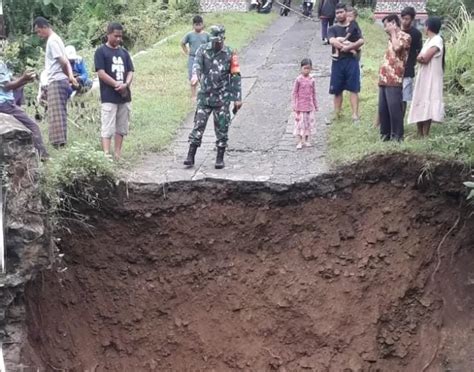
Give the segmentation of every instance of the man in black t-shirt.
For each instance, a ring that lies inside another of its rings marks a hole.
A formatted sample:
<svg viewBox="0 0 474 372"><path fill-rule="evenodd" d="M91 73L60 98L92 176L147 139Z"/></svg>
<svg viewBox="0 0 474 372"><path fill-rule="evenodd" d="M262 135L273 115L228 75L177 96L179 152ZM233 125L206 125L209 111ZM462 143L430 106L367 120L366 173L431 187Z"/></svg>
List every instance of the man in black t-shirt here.
<svg viewBox="0 0 474 372"><path fill-rule="evenodd" d="M332 46L334 56L335 50L339 50L337 58L333 58L329 93L334 95L334 115L338 117L342 108L343 98L343 91L346 90L350 92L350 100L352 111L352 119L354 123L358 123L359 119L359 98L358 94L360 91L360 68L358 58L351 52L359 50L364 43L361 31L351 39L355 41L341 42L339 38L345 38L347 35L347 29L350 23L347 17L347 9L345 4L336 4L336 17L337 23L333 26L329 28L328 33L329 42ZM330 125L330 119L325 122Z"/></svg>
<svg viewBox="0 0 474 372"><path fill-rule="evenodd" d="M415 27L413 25L417 13L413 7L405 7L401 13L401 30L410 35L412 40L408 58L405 69L405 72L403 82L403 116L405 116L408 102L411 102L413 93L416 61L416 59L422 48L422 33Z"/></svg>
<svg viewBox="0 0 474 372"><path fill-rule="evenodd" d="M101 120L101 134L103 150L108 155L110 152L112 137L114 137L114 156L116 160L120 159L123 140L123 137L128 134L130 111L131 93L130 88L133 77L134 68L130 55L121 45L123 34L123 28L121 24L117 23L110 23L107 29L107 42L96 50L95 55L95 66L100 82L100 93L102 105Z"/></svg>

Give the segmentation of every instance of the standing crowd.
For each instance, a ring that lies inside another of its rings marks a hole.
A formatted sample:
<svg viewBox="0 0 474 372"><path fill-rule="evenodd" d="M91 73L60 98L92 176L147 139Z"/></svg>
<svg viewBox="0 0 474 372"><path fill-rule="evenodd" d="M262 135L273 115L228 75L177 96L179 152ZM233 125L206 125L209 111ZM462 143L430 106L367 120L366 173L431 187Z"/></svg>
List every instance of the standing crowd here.
<svg viewBox="0 0 474 372"><path fill-rule="evenodd" d="M423 45L422 34L415 26L416 12L413 7L407 7L399 14L388 14L382 21L384 29L388 36L388 43L379 72L379 94L377 124L380 128L380 136L383 141L404 141L404 123L409 104L407 121L417 125L417 134L419 138L429 136L432 122L442 122L444 118L443 81L445 52L444 43L440 33L442 23L440 17L431 17L427 19L424 27L427 40ZM321 36L323 44L330 44L332 48L332 62L329 94L334 95L334 109L332 117L326 119L326 124L330 124L341 116L344 90L349 93L353 124L360 124L359 107L359 95L361 88L361 52L364 42L362 32L357 23L357 10L336 0L319 0L318 14L321 21ZM295 134L297 138L297 150L307 146L304 138L308 136L314 125L313 112L317 109L315 82L305 71L311 64L310 60L306 59L301 63L302 73L295 82L292 97L295 120ZM314 102L314 105L304 105L299 102ZM417 63L419 71L415 77Z"/></svg>
<svg viewBox="0 0 474 372"><path fill-rule="evenodd" d="M388 44L379 73L379 97L377 122L382 140L402 141L404 137L404 123L407 110L409 123L417 123L419 137L428 137L432 121L442 122L444 115L443 95L444 43L440 35L441 21L439 17L430 17L425 24L426 43L422 44L422 34L415 26L416 13L414 8L408 6L399 14L390 14L381 21L388 36ZM221 25L212 26L209 33L204 31L204 22L202 16L194 16L193 29L182 38L181 49L188 59L187 70L192 99L196 104L193 128L189 136L189 150L184 165L192 167L209 118L213 115L217 154L215 166L218 170L224 167L224 158L231 118L231 103L234 116L242 105L241 77L238 57L235 51L225 44L225 28ZM359 95L361 87L361 57L364 39L357 21L357 10L335 0L319 0L317 13L321 23L321 43L331 46L332 61L329 94L334 95L334 110L332 118L326 118L326 124L330 124L340 116L343 105L343 93L348 90L353 124L360 124ZM133 62L128 52L122 47L123 29L121 23L108 24L106 42L95 51L94 62L100 85L101 113L101 142L104 153L109 156L113 145L115 159L120 159L124 137L128 134L132 99L131 89L134 73ZM83 61L72 46L66 46L44 17L34 19L34 29L38 36L46 41L44 79L48 116L49 142L57 149L67 144L67 103L72 91L92 85ZM315 125L315 113L318 109L316 93L316 80L311 76L312 62L308 57L301 61L301 71L294 84L291 98L295 121L294 130L298 150L311 146L311 139ZM35 73L27 71L18 78L14 78L5 61L0 61L0 113L12 115L32 132L34 145L42 159L47 159L48 155L37 123L26 114L15 99L14 92L35 79ZM303 1L305 15L312 15L314 1ZM272 1L256 1L256 7L261 10ZM290 9L291 1L285 1L286 9ZM415 77L417 62L419 67Z"/></svg>

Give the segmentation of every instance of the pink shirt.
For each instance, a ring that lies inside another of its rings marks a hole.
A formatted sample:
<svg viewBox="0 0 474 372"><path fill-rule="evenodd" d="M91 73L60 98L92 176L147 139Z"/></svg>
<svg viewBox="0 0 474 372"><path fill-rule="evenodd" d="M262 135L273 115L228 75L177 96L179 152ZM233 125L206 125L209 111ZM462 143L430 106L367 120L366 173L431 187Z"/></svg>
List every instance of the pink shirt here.
<svg viewBox="0 0 474 372"><path fill-rule="evenodd" d="M315 81L311 76L305 77L301 74L296 80L294 86L292 94L292 103L294 111L305 112L317 111L318 107L316 97L316 90Z"/></svg>

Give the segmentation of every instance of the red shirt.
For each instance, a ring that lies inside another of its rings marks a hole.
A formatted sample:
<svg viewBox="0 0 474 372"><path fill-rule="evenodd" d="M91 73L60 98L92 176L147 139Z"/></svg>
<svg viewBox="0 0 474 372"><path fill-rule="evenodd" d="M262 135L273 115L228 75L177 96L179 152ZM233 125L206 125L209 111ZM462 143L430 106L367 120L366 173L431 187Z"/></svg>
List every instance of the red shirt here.
<svg viewBox="0 0 474 372"><path fill-rule="evenodd" d="M305 77L301 74L296 80L294 86L292 96L293 110L300 112L308 112L317 110L316 90L315 81L311 76Z"/></svg>
<svg viewBox="0 0 474 372"><path fill-rule="evenodd" d="M396 52L394 48L390 37L388 44L387 52L385 53L383 62L379 72L379 86L402 86L406 62L408 58L411 43L411 39L410 35L400 30L396 36L401 44L401 48Z"/></svg>

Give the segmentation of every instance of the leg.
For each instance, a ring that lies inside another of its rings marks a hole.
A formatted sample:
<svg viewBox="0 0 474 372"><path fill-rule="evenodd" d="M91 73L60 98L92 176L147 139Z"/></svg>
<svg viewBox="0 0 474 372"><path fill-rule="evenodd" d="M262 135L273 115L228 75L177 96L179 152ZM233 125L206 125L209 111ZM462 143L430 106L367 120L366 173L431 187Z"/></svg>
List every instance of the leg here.
<svg viewBox="0 0 474 372"><path fill-rule="evenodd" d="M432 120L428 120L423 123L423 133L424 137L428 137L430 133L430 131Z"/></svg>
<svg viewBox="0 0 474 372"><path fill-rule="evenodd" d="M418 122L417 125L417 138L422 138L424 136L424 132L423 130L424 126L424 122Z"/></svg>
<svg viewBox="0 0 474 372"><path fill-rule="evenodd" d="M334 94L334 115L339 116L342 108L343 98L344 82L345 78L344 73L344 68L345 60L339 60L337 61L333 61L331 70L330 85L329 94Z"/></svg>
<svg viewBox="0 0 474 372"><path fill-rule="evenodd" d="M403 117L402 96L402 87L386 87L386 99L388 107L390 120L391 134L391 139L398 141L403 141L404 133Z"/></svg>
<svg viewBox="0 0 474 372"><path fill-rule="evenodd" d="M35 148L38 152L40 157L43 158L49 157L47 151L44 145L40 129L37 123L32 120L20 107L13 104L4 103L0 105L0 113L4 113L12 116L16 119L32 132L32 136L33 144Z"/></svg>
<svg viewBox="0 0 474 372"><path fill-rule="evenodd" d="M344 67L344 89L350 91L350 100L352 112L352 120L359 120L359 98L358 94L360 91L360 68L359 61L355 58L348 58Z"/></svg>
<svg viewBox="0 0 474 372"><path fill-rule="evenodd" d="M296 148L298 149L302 149L303 147L304 139L303 141L303 136L299 135L297 136L298 142Z"/></svg>
<svg viewBox="0 0 474 372"><path fill-rule="evenodd" d="M386 94L385 87L379 87L379 96L378 109L378 113L380 124L380 134L383 141L387 141L390 140L391 136L390 119L388 107L386 99Z"/></svg>
<svg viewBox="0 0 474 372"><path fill-rule="evenodd" d="M214 108L213 114L214 116L214 126L216 138L216 145L219 149L219 147L227 147L228 137L228 131L231 120L230 110L229 107L229 103L219 107Z"/></svg>
<svg viewBox="0 0 474 372"><path fill-rule="evenodd" d="M328 22L329 27L333 26L334 22L334 18L330 18L329 17Z"/></svg>
<svg viewBox="0 0 474 372"><path fill-rule="evenodd" d="M403 119L405 119L408 103L412 101L413 93L413 78L407 77L403 79L403 93L402 91L403 99L403 107L402 105L403 113Z"/></svg>
<svg viewBox="0 0 474 372"><path fill-rule="evenodd" d="M191 81L193 73L193 68L195 56L189 56L188 59L188 77L189 81ZM197 86L195 85L191 85L191 95L193 102L196 98L197 90Z"/></svg>
<svg viewBox="0 0 474 372"><path fill-rule="evenodd" d="M350 101L352 112L352 119L355 120L359 120L359 97L358 93L356 93L350 92Z"/></svg>
<svg viewBox="0 0 474 372"><path fill-rule="evenodd" d="M189 136L189 142L195 146L200 147L202 142L202 139L209 117L214 109L210 107L200 104L199 103L195 113L194 120L194 126Z"/></svg>
<svg viewBox="0 0 474 372"><path fill-rule="evenodd" d="M224 159L225 149L227 147L228 137L228 130L230 125L231 119L230 113L229 104L225 104L222 106L214 108L214 125L216 137L217 154L216 158L215 167L217 169L221 169L225 167Z"/></svg>
<svg viewBox="0 0 474 372"><path fill-rule="evenodd" d="M405 101L403 101L402 104L403 119L405 118L406 114L407 106L407 102Z"/></svg>
<svg viewBox="0 0 474 372"><path fill-rule="evenodd" d="M49 138L52 145L59 147L65 145L67 141L67 104L69 84L67 80L60 81L56 81L49 84L47 97L48 101L49 133Z"/></svg>
<svg viewBox="0 0 474 372"><path fill-rule="evenodd" d="M117 104L109 103L102 103L101 108L101 134L102 146L103 150L106 155L110 154L111 141L112 137L116 134L116 126L118 106Z"/></svg>
<svg viewBox="0 0 474 372"><path fill-rule="evenodd" d="M342 110L343 98L343 93L341 93L339 94L334 96L334 113L337 118L340 116Z"/></svg>
<svg viewBox="0 0 474 372"><path fill-rule="evenodd" d="M115 134L114 141L114 158L115 160L119 160L121 157L121 153L124 136L119 134Z"/></svg>
<svg viewBox="0 0 474 372"><path fill-rule="evenodd" d="M128 133L129 129L129 125L131 110L131 103L126 103L118 105L116 119L116 125L114 147L114 156L116 160L120 159L121 155L123 139Z"/></svg>
<svg viewBox="0 0 474 372"><path fill-rule="evenodd" d="M325 42L327 38L328 27L328 23L329 23L327 18L321 18L321 37L323 42Z"/></svg>

